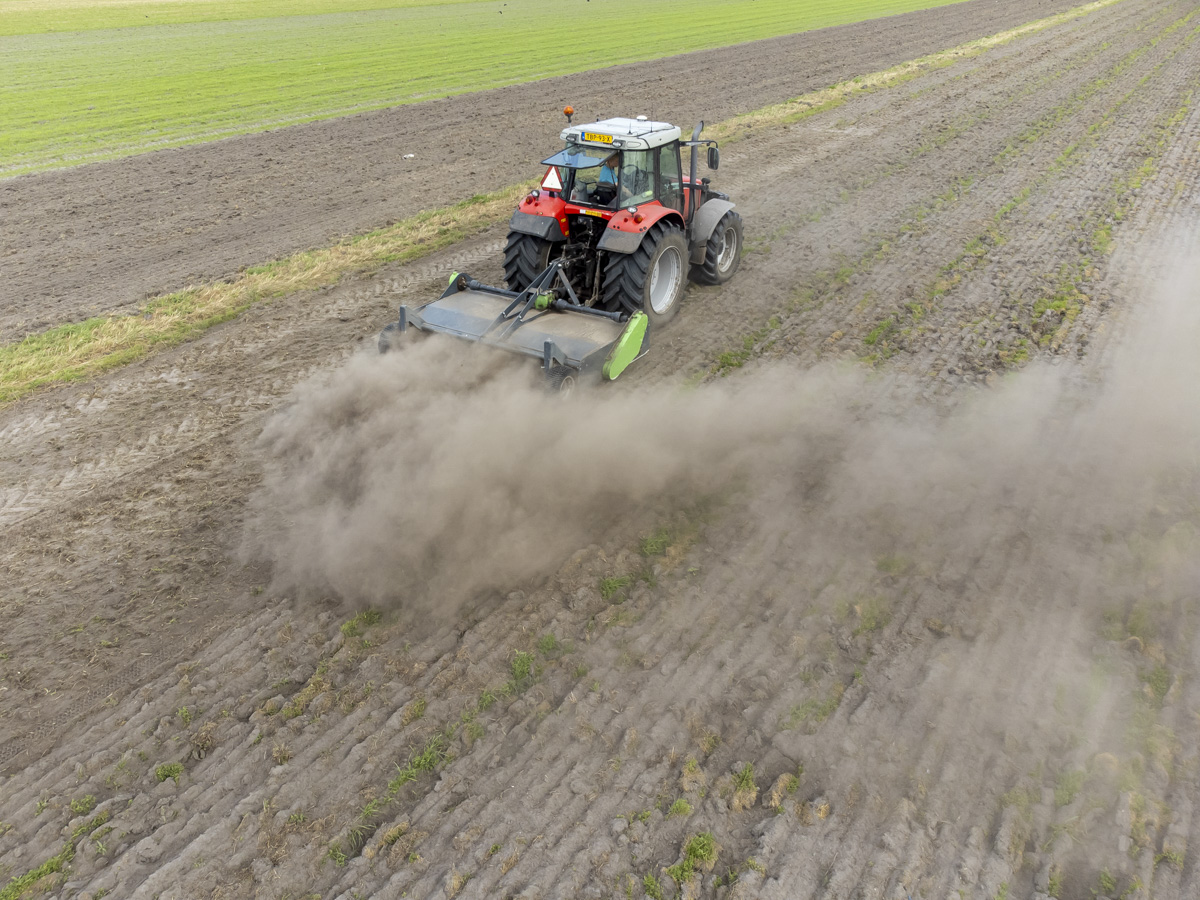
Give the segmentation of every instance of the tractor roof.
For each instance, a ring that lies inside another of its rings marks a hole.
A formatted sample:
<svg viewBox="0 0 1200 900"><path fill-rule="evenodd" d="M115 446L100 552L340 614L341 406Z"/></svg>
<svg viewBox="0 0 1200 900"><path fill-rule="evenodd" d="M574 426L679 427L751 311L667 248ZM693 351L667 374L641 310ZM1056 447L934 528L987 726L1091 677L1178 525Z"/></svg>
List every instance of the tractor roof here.
<svg viewBox="0 0 1200 900"><path fill-rule="evenodd" d="M626 118L613 118L593 123L572 125L561 133L562 139L567 142L623 149L652 149L680 139L682 129L669 123L649 121L644 116L636 119Z"/></svg>

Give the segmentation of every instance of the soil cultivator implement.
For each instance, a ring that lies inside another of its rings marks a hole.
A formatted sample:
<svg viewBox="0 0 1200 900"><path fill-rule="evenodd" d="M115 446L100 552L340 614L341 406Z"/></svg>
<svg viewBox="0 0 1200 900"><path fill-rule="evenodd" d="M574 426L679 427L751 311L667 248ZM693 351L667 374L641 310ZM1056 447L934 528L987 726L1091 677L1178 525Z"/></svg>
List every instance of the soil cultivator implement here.
<svg viewBox="0 0 1200 900"><path fill-rule="evenodd" d="M401 306L398 318L380 333L380 352L391 350L409 328L446 334L541 359L549 389L568 392L583 375L612 380L649 349L651 333L677 314L688 279L710 284L724 283L737 271L742 251L742 221L729 197L710 188L710 178L697 179L698 148L706 146L708 168L717 169L720 155L715 142L701 139L702 121L685 142L678 127L638 116L570 126L561 133L565 148L542 162L547 168L540 187L524 198L511 218L504 258L506 288L487 286L464 274L452 273L447 290L438 299L417 307ZM690 148L690 174L683 175L680 148Z"/></svg>

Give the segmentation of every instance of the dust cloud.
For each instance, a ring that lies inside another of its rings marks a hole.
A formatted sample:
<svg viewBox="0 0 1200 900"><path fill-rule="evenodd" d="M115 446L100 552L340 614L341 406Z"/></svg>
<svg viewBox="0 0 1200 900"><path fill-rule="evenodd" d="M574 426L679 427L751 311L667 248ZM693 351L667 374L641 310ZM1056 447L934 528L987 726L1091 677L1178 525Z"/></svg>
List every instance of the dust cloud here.
<svg viewBox="0 0 1200 900"><path fill-rule="evenodd" d="M803 371L784 364L761 365L699 388L606 386L562 402L531 382L531 367L447 340L427 339L383 358L365 354L298 389L292 404L270 421L260 441L268 472L248 517L247 554L272 563L278 589L451 615L480 591L507 590L554 570L574 550L650 524L655 514L695 496L737 488L757 522L758 535L801 532L806 553L836 556L905 553L934 566L965 568L998 540L1021 540L1040 562L1030 574L1046 592L1089 584L1112 597L1137 586L1114 584L1115 559L1131 553L1126 536L1160 534L1192 511L1196 459L1200 441L1198 268L1192 263L1154 291L1155 296L1100 366L1032 364L991 390L976 392L941 413L916 400L920 387L899 376L874 377L855 366L823 366ZM1192 565L1180 559L1176 575L1193 577ZM1195 550L1194 532L1180 527L1186 534L1186 552Z"/></svg>
<svg viewBox="0 0 1200 900"><path fill-rule="evenodd" d="M254 504L246 539L251 555L273 562L278 587L380 604L400 604L450 614L477 592L514 586L555 567L565 556L643 518L663 503L721 490L743 479L778 474L797 456L811 456L850 426L853 405L863 383L862 374L771 370L692 391L670 389L623 391L615 385L563 399L546 394L531 378L534 366L445 340L429 339L382 358L363 354L329 377L300 387L294 403L267 426L261 440L270 471Z"/></svg>

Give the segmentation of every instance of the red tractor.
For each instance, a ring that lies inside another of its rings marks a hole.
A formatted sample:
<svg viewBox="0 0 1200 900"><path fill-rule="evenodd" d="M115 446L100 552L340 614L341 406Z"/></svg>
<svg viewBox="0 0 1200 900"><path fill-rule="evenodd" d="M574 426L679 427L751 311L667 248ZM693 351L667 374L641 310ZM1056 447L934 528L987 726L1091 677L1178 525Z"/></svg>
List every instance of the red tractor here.
<svg viewBox="0 0 1200 900"><path fill-rule="evenodd" d="M708 168L717 169L720 154L714 142L699 140L703 123L697 126L690 141L682 142L680 127L639 118L615 118L585 125L570 126L561 133L566 148L543 162L549 166L540 188L525 198L511 219L504 263L507 287L520 292L555 259L561 259L564 272L587 305L615 312L645 311L652 326L668 322L678 310L689 269L695 280L716 285L729 279L738 268L742 246L742 221L727 195L711 189L708 178L696 179L698 147L707 145ZM690 176L683 177L680 147L691 149Z"/></svg>
<svg viewBox="0 0 1200 900"><path fill-rule="evenodd" d="M700 140L703 122L696 126L690 141L682 141L679 127L641 118L616 118L566 128L561 135L566 147L543 162L548 166L540 187L524 198L511 218L504 260L506 289L485 285L464 274L452 273L448 289L436 300L417 307L401 306L399 319L380 334L380 349L385 352L408 327L448 334L540 358L551 388L569 391L579 375L597 371L610 381L648 350L651 327L666 323L676 314L689 277L712 285L726 282L739 267L743 239L742 222L731 201L696 175L698 148L706 145L708 168L717 169L720 155L714 141ZM690 148L690 173L685 178L681 164L681 147Z"/></svg>

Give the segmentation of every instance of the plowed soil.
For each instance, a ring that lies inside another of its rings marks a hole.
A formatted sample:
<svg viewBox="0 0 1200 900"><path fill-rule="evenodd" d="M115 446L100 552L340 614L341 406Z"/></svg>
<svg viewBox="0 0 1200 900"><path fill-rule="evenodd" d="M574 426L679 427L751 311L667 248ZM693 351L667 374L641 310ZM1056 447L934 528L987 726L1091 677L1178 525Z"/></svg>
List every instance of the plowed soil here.
<svg viewBox="0 0 1200 900"><path fill-rule="evenodd" d="M146 297L225 277L244 267L353 234L538 176L536 161L553 152L564 104L573 103L582 121L641 110L689 126L702 118L712 122L933 52L1077 5L1070 0L1004 2L979 1L658 61L603 70L84 167L0 181L0 259L3 267L0 342L55 324L133 308Z"/></svg>
<svg viewBox="0 0 1200 900"><path fill-rule="evenodd" d="M451 269L498 281L501 230L420 262L252 310L192 343L82 385L53 389L0 413L0 678L0 865L10 878L41 870L53 897L491 897L1184 898L1200 895L1192 837L1200 741L1197 615L1200 283L1200 1L1125 0L807 119L727 146L716 178L746 219L742 270L725 287L690 287L680 317L622 380L564 404L541 393L530 367L429 338L380 359L372 341L398 305L434 297ZM173 278L216 272L374 218L277 205L270 239L220 252L205 238ZM940 9L917 54L998 29L955 18ZM338 203L378 182L346 174L314 188L312 203ZM134 160L5 185L39 185L169 163ZM755 106L770 99L748 87L772 57L746 46L732 50ZM864 70L913 53L915 35L901 28ZM106 309L126 305L114 271L98 277ZM781 98L825 80L800 61ZM38 309L73 291L66 276L39 296ZM1042 4L1006 4L996 15L1040 15Z"/></svg>

